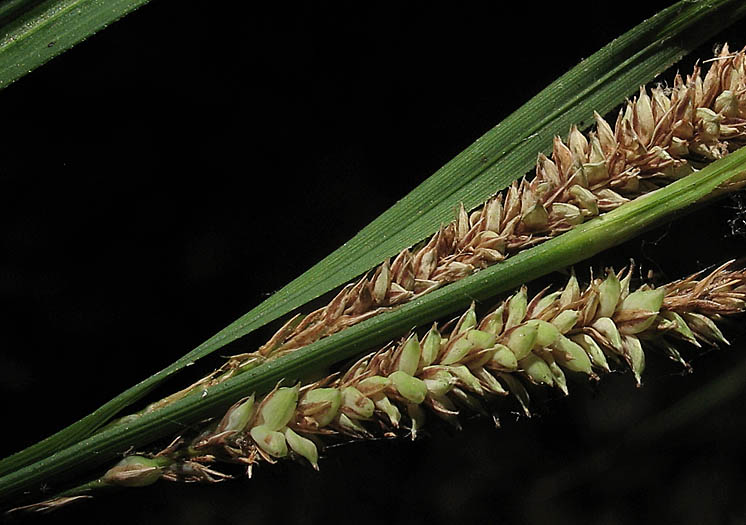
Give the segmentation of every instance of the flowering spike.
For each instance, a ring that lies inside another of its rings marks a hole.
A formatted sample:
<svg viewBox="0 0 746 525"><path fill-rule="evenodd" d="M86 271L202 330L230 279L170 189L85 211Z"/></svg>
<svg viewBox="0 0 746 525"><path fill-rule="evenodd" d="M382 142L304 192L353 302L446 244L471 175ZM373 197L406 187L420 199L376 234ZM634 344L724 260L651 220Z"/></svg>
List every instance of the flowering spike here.
<svg viewBox="0 0 746 525"><path fill-rule="evenodd" d="M639 386L645 366L643 343L659 349L688 368L688 364L666 338L672 336L714 344L726 341L710 318L746 311L746 271L729 271L725 264L703 278L696 275L654 290L645 286L629 294L630 269L615 276L619 283L619 300L613 278L599 279L581 291L576 281L560 293L538 294L528 303L517 324L498 337L487 330L490 315L457 333L458 325L443 336L446 346L441 353L440 333L433 337L431 364L417 367L412 375L400 368L403 344L387 347L356 362L348 371L304 387L298 403L291 393L299 387L273 390L259 405L249 436L224 431L242 426L247 414L237 410L249 408L246 400L233 406L219 424L207 428L184 448L160 453L156 472L147 465L136 466L123 482L149 483L158 476L173 479L194 479L194 471L211 480L216 473L200 462L215 458L232 458L248 464L261 460L272 462L288 454L288 447L317 466L317 446L303 435L309 433L321 435L340 433L359 438L374 437L361 421L371 421L371 427L395 434L401 426L401 410L406 409L413 437L422 429L426 409L458 428L458 405L473 413L488 414L483 403L496 395L512 395L529 416L529 396L522 381L556 388L567 395L566 371L580 372L597 379L594 370L609 372L609 363L620 364L622 358L631 369ZM451 353L459 340L468 344L468 352ZM287 420L287 425L275 431L268 427ZM292 415L283 414L283 405L294 407ZM655 318L648 328L640 329L640 323ZM614 309L609 318L596 316ZM425 352L420 352L417 363L423 363ZM107 477L114 482L116 469ZM627 333L620 331L618 323L627 328ZM417 350L424 348L429 335Z"/></svg>

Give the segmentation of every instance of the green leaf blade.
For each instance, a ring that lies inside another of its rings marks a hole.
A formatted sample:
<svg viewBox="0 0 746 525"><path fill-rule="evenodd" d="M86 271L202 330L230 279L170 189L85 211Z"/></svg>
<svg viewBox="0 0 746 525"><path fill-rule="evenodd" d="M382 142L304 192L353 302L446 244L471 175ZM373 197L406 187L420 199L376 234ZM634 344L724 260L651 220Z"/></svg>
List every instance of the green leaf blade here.
<svg viewBox="0 0 746 525"><path fill-rule="evenodd" d="M2 35L0 39L0 90L5 88L23 76L139 7L149 0L49 0L42 2L31 0L13 0L0 7L0 24L2 28Z"/></svg>

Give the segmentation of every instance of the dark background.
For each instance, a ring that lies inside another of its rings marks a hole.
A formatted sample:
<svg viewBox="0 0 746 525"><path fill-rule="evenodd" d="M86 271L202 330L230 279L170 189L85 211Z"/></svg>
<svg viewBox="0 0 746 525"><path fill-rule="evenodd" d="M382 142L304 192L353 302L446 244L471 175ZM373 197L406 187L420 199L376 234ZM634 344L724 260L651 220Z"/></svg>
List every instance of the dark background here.
<svg viewBox="0 0 746 525"><path fill-rule="evenodd" d="M0 395L2 399L3 457L84 416L121 391L175 360L322 258L559 75L662 7L660 1L608 5L603 11L566 3L505 5L461 4L436 9L427 2L350 8L321 2L270 7L203 6L155 1L0 93L0 322ZM596 387L576 381L567 400L554 395L536 404L537 415L529 421L506 412L499 432L483 419L467 419L463 433L437 428L418 442L388 440L333 448L322 458L320 474L290 462L258 469L254 478L212 486L182 486L165 483L98 498L46 517L39 522L183 523L466 522L536 523L592 520L597 523L746 523L743 403L746 398L746 335L737 322L726 328L733 347L693 358L695 373L688 376L664 358L651 356L643 389L636 389L630 374L612 374ZM738 201L730 198L595 258L592 267L621 266L632 256L662 282L728 258L745 256ZM729 39L736 48L744 45L742 23L707 44L679 67L688 72L695 57L709 58L713 44ZM267 328L230 347L232 353L252 350L271 333Z"/></svg>

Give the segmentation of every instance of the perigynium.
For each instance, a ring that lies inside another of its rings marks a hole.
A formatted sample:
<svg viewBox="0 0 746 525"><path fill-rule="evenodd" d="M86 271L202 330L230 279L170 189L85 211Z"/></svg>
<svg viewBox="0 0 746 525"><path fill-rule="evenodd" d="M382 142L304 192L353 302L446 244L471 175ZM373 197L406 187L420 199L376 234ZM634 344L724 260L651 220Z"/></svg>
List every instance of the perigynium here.
<svg viewBox="0 0 746 525"><path fill-rule="evenodd" d="M415 439L431 417L459 428L461 415L475 413L490 417L499 425L499 416L513 404L531 416L530 396L552 388L562 395L569 395L568 376L594 381L613 370L628 368L639 386L645 367L646 353L661 353L687 367L679 349L683 347L715 347L729 344L715 322L746 311L746 272L728 262L706 273L701 272L656 288L646 284L632 288L633 264L618 273L611 269L582 288L574 273L561 290L543 289L530 296L525 286L482 314L473 306L456 319L408 335L313 383L278 386L262 398L252 394L234 404L223 416L174 439L168 447L154 454L129 454L99 478L50 500L23 508L30 510L51 510L106 487L141 487L162 479L186 482L216 482L231 477L217 469L220 463L245 465L250 476L256 463L274 463L283 458L298 458L319 469L319 450L338 439L408 436Z"/></svg>
<svg viewBox="0 0 746 525"><path fill-rule="evenodd" d="M192 385L147 407L143 412L153 411L194 391L213 386L261 363L284 355L499 262L516 253L562 233L590 219L661 187L742 146L746 137L746 51L731 52L726 43L710 61L705 75L698 63L686 78L677 73L670 87L660 83L649 89L641 87L638 95L624 104L617 116L613 128L599 113L595 114L596 129L584 135L573 125L565 140L555 136L551 156L538 155L534 177L518 180L469 214L461 205L456 218L419 246L401 251L392 261L386 261L361 279L344 287L327 305L305 315L297 314L289 320L257 351L231 356L223 366Z"/></svg>

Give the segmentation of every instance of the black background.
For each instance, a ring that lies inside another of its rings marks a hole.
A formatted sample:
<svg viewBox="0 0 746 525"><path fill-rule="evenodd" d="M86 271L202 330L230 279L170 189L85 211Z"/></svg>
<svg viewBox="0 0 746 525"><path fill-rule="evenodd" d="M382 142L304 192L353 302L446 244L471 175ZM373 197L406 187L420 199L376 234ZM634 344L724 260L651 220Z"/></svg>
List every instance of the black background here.
<svg viewBox="0 0 746 525"><path fill-rule="evenodd" d="M0 93L0 295L4 309L0 322L3 457L80 418L126 388L175 360L326 255L551 81L610 40L659 10L660 2L638 2L594 8L563 3L510 5L456 4L440 9L425 3L347 7L324 3L284 4L273 7L193 4L155 1ZM498 432L485 419L466 419L463 433L439 429L415 443L389 440L333 448L322 458L320 474L292 462L258 469L254 478L210 486L157 485L102 497L50 515L39 521L226 523L408 522L451 523L470 520L532 523L592 520L597 523L742 523L746 522L743 413L746 337L736 322L727 329L733 348L697 356L691 376L662 358L651 357L644 388L636 389L630 374L613 374L596 387L577 381L568 399L553 396L537 405L537 415L529 421L507 413ZM738 201L729 199L696 212L593 259L592 267L621 266L632 256L661 282L728 258L744 256L744 237L730 226L739 219ZM742 22L708 43L679 66L687 72L696 57L708 58L716 41L744 46ZM230 347L233 353L253 349L271 333L267 328ZM713 384L726 388L726 394L684 396ZM695 400L697 409L671 410L683 399Z"/></svg>

